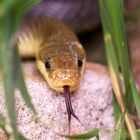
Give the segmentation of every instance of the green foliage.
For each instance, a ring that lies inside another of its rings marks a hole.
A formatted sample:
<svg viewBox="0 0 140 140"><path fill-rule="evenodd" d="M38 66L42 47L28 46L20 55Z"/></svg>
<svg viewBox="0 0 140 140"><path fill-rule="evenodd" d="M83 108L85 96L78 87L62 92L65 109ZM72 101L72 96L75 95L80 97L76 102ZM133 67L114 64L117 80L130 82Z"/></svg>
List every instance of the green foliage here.
<svg viewBox="0 0 140 140"><path fill-rule="evenodd" d="M101 17L103 28L105 44L106 53L109 66L110 74L113 87L116 98L121 111L124 114L121 120L122 124L118 127L114 136L116 140L116 138L119 140L126 136L122 135L121 134L125 127L122 127L123 121L124 119L132 140L138 140L138 136L137 135L135 126L129 114L130 109L129 108L134 102L136 107L136 109L139 117L140 113L140 99L138 95L138 92L135 85L134 80L132 76L129 60L128 49L127 40L125 31L125 27L122 2L121 0L111 0L103 1L105 0L101 0L99 1L100 5L100 9ZM121 86L121 82L119 74L119 65L124 81L125 92L124 94ZM115 110L118 114L119 113L117 107ZM119 114L118 115L115 116L119 116Z"/></svg>
<svg viewBox="0 0 140 140"><path fill-rule="evenodd" d="M31 100L27 92L24 81L21 68L20 61L20 57L19 59L17 48L13 39L14 32L15 32L20 21L26 12L34 5L40 1L36 0L31 0L33 1L25 0L1 0L0 3L0 58L2 70L3 79L5 94L6 105L8 110L8 114L9 118L6 118L6 123L5 125L9 126L9 130L11 131L6 130L13 138L17 140L21 139L25 139L23 136L18 133L16 125L17 125L16 115L15 104L15 90L16 86L20 90L24 100L28 106L29 107L33 110L34 114L36 114L35 110L31 102Z"/></svg>
<svg viewBox="0 0 140 140"><path fill-rule="evenodd" d="M132 74L130 74L130 78L129 79L131 90L133 94L132 93L135 104L138 115L138 116L140 120L140 100L137 89L135 83L134 78L133 80Z"/></svg>
<svg viewBox="0 0 140 140"><path fill-rule="evenodd" d="M80 140L89 139L94 137L98 138L96 139L99 140L99 129L95 129L86 133L74 135L60 135L60 136L72 139L76 139Z"/></svg>

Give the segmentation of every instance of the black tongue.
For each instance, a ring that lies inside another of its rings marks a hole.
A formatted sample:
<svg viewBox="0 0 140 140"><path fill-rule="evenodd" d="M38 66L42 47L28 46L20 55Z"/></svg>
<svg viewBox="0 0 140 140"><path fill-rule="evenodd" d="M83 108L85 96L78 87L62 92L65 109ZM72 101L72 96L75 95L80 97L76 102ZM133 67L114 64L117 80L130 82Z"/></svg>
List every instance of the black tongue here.
<svg viewBox="0 0 140 140"><path fill-rule="evenodd" d="M70 86L66 86L62 87L64 88L64 94L66 107L68 115L69 131L70 134L70 125L71 119L71 115L79 122L80 122L79 118L76 116L72 107L70 94L69 87Z"/></svg>

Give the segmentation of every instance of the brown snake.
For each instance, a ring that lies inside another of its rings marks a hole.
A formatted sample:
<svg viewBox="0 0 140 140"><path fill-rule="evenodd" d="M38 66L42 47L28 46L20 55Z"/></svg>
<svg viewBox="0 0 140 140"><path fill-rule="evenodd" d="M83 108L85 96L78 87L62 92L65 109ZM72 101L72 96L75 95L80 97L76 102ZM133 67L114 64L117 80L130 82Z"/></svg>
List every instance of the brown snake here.
<svg viewBox="0 0 140 140"><path fill-rule="evenodd" d="M69 123L70 125L71 115L77 119L78 120L79 120L77 116L75 114L72 107L70 97L70 92L75 91L78 87L82 78L84 72L86 60L86 57L85 52L82 46L78 40L74 32L72 31L65 25L61 22L57 20L47 18L43 17L37 17L27 18L26 16L26 18L23 22L16 35L17 43L20 55L22 56L31 57L35 57L36 59L37 65L39 70L46 80L50 87L56 91L57 92L64 92L65 99L68 116Z"/></svg>

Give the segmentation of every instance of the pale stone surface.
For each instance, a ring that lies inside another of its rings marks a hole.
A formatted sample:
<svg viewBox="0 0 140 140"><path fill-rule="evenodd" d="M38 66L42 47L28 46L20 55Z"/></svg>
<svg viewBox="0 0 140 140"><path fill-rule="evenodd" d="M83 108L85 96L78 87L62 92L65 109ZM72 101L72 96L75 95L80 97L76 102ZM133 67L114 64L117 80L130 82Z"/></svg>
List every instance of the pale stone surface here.
<svg viewBox="0 0 140 140"><path fill-rule="evenodd" d="M56 93L48 86L46 82L37 69L36 64L31 62L23 64L27 86L34 105L36 109L41 120L41 123L35 123L34 119L30 110L26 106L22 99L18 90L16 95L17 103L18 125L20 132L24 134L29 140L65 140L65 138L59 137L56 133L61 133L66 134L68 131L68 125L67 116L64 99L63 94ZM101 128L100 136L100 140L111 140L114 127L114 122L112 102L112 89L107 69L104 65L94 64L88 63L83 79L79 88L76 92L72 94L71 98L73 107L75 112L81 121L84 125L84 127L79 124L76 120L72 118L71 125L71 133L77 133L86 132L87 130L91 130L95 128ZM5 114L2 87L2 83L0 83L0 112ZM91 140L95 140L94 138Z"/></svg>

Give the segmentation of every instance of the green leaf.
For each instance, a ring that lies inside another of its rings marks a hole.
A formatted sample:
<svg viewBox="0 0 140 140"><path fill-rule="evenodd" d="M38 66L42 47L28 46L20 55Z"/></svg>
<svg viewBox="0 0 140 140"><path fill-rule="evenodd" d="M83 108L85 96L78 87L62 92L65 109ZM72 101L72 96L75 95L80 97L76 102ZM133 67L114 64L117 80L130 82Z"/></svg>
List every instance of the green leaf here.
<svg viewBox="0 0 140 140"><path fill-rule="evenodd" d="M134 101L138 115L138 116L140 120L140 98L138 94L138 92L136 87L135 82L133 78L131 72L130 74L130 78L129 76L130 80L129 78L131 88Z"/></svg>
<svg viewBox="0 0 140 140"><path fill-rule="evenodd" d="M118 105L115 95L113 93L113 105L114 109L115 121L117 122L118 121L120 116L121 116L121 111Z"/></svg>
<svg viewBox="0 0 140 140"><path fill-rule="evenodd" d="M129 108L127 108L132 106L132 102L130 102L129 102L128 98L131 101L132 94L129 93L131 93L129 89L131 89L130 84L129 77L130 79L130 71L131 71L130 67L127 42L125 31L124 19L123 12L122 1L120 0L100 0L99 2L100 6L101 22L102 20L103 30L104 34L105 46L109 68L112 84L113 88L118 104L120 108L121 112L124 112L126 106L125 122L131 136L132 140L138 140L138 136L137 135L135 126L133 121L128 112ZM121 81L119 75L119 66L120 66L124 81L125 89L125 93L121 92L123 91L121 85L120 86ZM117 131L117 138L121 138L121 131Z"/></svg>
<svg viewBox="0 0 140 140"><path fill-rule="evenodd" d="M4 15L13 4L14 4L15 0L1 0L0 3L0 19L3 15L4 17Z"/></svg>
<svg viewBox="0 0 140 140"><path fill-rule="evenodd" d="M6 104L8 111L9 121L11 122L9 122L13 130L13 132L16 136L17 129L16 128L16 119L15 102L15 93L14 95L15 89L15 79L14 75L16 75L16 71L13 66L14 66L14 61L13 56L14 52L14 48L13 47L11 52L7 51L6 46L1 47L2 51L1 50L2 58L2 64L3 70L4 84L5 94Z"/></svg>
<svg viewBox="0 0 140 140"><path fill-rule="evenodd" d="M60 136L72 139L80 139L78 140L82 139L81 140L85 139L89 139L94 137L98 138L96 139L99 140L99 129L95 129L86 133L74 135L60 135Z"/></svg>
<svg viewBox="0 0 140 140"><path fill-rule="evenodd" d="M16 66L18 67L17 76L17 84L21 92L21 94L25 102L29 108L33 111L34 115L38 115L37 114L33 105L31 101L31 99L29 95L25 84L24 79L22 72L21 64L19 55L18 54L17 52L16 54L15 57L16 55L17 65Z"/></svg>
<svg viewBox="0 0 140 140"><path fill-rule="evenodd" d="M18 132L16 139L17 140L27 140L27 138L25 137L19 133Z"/></svg>
<svg viewBox="0 0 140 140"><path fill-rule="evenodd" d="M2 72L4 85L5 95L6 105L8 112L8 117L9 117L6 122L9 126L11 129L10 134L17 140L19 139L19 136L17 130L16 110L15 109L15 89L18 82L18 87L21 91L23 97L28 106L33 110L34 114L36 114L35 110L32 104L29 96L27 93L27 89L25 88L25 84L24 82L19 59L18 60L17 49L15 43L12 39L13 39L13 35L16 30L18 25L19 25L21 19L27 11L30 8L39 1L35 0L34 1L22 0L1 0L0 3L0 60L2 67ZM25 138L21 136L20 136L20 138ZM26 3L29 2L31 3Z"/></svg>
<svg viewBox="0 0 140 140"><path fill-rule="evenodd" d="M124 111L120 117L120 120L119 118L117 125L119 122L119 126L115 132L114 137L113 135L113 140L125 140L126 136L126 133L123 133L126 131L123 131L125 127L124 126L125 113Z"/></svg>
<svg viewBox="0 0 140 140"><path fill-rule="evenodd" d="M0 127L4 132L8 139L10 135L5 128L5 124L6 124L4 116L1 114L0 115Z"/></svg>
<svg viewBox="0 0 140 140"><path fill-rule="evenodd" d="M0 115L0 127L4 132L5 130L5 119L1 113Z"/></svg>
<svg viewBox="0 0 140 140"><path fill-rule="evenodd" d="M109 11L111 16L109 17L111 17L110 22L111 20L112 30L111 35L114 39L113 38L113 43L115 46L113 47L116 47L118 51L118 56L122 72L123 75L126 88L126 92L129 90L127 90L129 86L129 74L128 70L130 69L129 60L127 45L127 41L125 31L124 17L123 14L122 1L120 0L110 0L107 2Z"/></svg>
<svg viewBox="0 0 140 140"><path fill-rule="evenodd" d="M4 128L5 120L5 119L1 113L0 116L0 127L3 128Z"/></svg>
<svg viewBox="0 0 140 140"><path fill-rule="evenodd" d="M34 6L40 2L42 0L17 0L15 4L14 3L13 12L15 8L16 10L15 12L17 24L18 26L19 22L24 15ZM17 11L19 12L16 12Z"/></svg>
<svg viewBox="0 0 140 140"><path fill-rule="evenodd" d="M137 132L139 139L140 137L140 129L138 129Z"/></svg>

